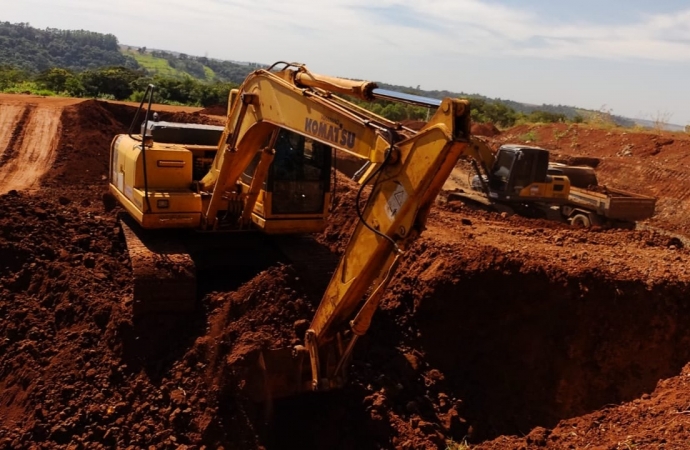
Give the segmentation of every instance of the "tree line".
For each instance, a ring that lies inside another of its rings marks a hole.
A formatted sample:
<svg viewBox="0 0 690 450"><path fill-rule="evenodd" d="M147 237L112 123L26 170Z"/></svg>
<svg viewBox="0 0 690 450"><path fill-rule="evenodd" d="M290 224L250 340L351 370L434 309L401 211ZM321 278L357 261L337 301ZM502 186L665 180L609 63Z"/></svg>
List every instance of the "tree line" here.
<svg viewBox="0 0 690 450"><path fill-rule="evenodd" d="M71 70L80 71L107 66L121 66L131 68L137 68L138 64L133 58L123 55L119 50L119 44L117 38L113 35L80 30L75 31L51 29L42 30L34 28L25 23L15 24L7 22L0 22L0 63L9 65L25 71L34 72L40 72L53 67L64 67Z"/></svg>
<svg viewBox="0 0 690 450"><path fill-rule="evenodd" d="M519 112L503 103L482 98L469 97L472 121L480 123L493 123L499 127L506 128L522 123L581 123L585 121L584 117L580 115L570 117L564 113L556 113L547 111L535 110L529 113ZM434 110L426 107L379 100L372 102L367 102L351 98L347 99L369 110L390 120L397 121L409 120L426 121L433 115ZM447 92L448 96L457 97L464 97L463 95ZM414 92L405 92L411 94L420 95Z"/></svg>
<svg viewBox="0 0 690 450"><path fill-rule="evenodd" d="M65 68L53 67L36 74L11 66L0 66L0 91L14 93L30 93L42 95L62 95L66 96L138 101L142 99L148 85L153 83L156 87L154 98L155 103L199 106L226 105L230 90L239 86L238 83L217 81L211 82L201 81L192 77L176 78L157 75L152 76L144 71L120 66L107 67L76 72ZM519 123L536 123L581 122L585 120L580 115L570 119L566 114L535 110L528 114L516 111L505 104L478 98L469 98L473 121L484 123L491 122L500 127L509 127ZM349 100L381 116L393 121L414 120L426 121L434 112L425 107L382 101L367 102L351 98Z"/></svg>
<svg viewBox="0 0 690 450"><path fill-rule="evenodd" d="M41 95L61 95L75 97L96 98L137 101L141 100L148 85L153 83L156 87L154 98L155 103L186 105L208 106L222 104L226 104L230 90L239 85L229 82L203 82L190 77L180 79L149 74L140 70L117 66L75 72L66 68L53 67L36 74L11 66L0 66L0 91L12 93L29 93Z"/></svg>
<svg viewBox="0 0 690 450"><path fill-rule="evenodd" d="M77 97L97 97L121 100L140 100L149 82L158 86L155 101L162 103L206 106L226 103L229 90L243 81L249 73L261 67L258 63L238 64L233 62L156 50L148 51L144 46L138 51L166 61L178 73L165 76L146 72L134 57L121 53L117 36L81 30L36 29L24 23L16 24L0 21L0 90L6 92L28 92L45 95L67 95ZM579 111L572 107L547 105L536 107L506 100L492 99L483 96L445 91L429 91L379 83L382 88L440 99L446 97L469 98L473 120L477 122L491 122L500 127L509 127L521 122L580 122L584 120ZM389 120L426 120L432 113L427 108L382 101L368 102L356 102ZM607 114L620 125L629 126L617 117Z"/></svg>

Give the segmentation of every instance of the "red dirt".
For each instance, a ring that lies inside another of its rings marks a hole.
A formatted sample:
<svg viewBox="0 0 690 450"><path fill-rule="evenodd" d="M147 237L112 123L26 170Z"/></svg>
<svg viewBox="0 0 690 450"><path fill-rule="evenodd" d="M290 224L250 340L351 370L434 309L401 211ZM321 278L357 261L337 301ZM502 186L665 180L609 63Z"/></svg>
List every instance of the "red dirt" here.
<svg viewBox="0 0 690 450"><path fill-rule="evenodd" d="M227 105L215 105L213 106L207 107L199 111L200 114L210 115L217 116L226 116L227 112Z"/></svg>
<svg viewBox="0 0 690 450"><path fill-rule="evenodd" d="M492 123L473 123L471 127L471 133L474 135L488 137L492 137L496 136L500 134L500 130Z"/></svg>
<svg viewBox="0 0 690 450"><path fill-rule="evenodd" d="M51 166L55 157L55 153L60 130L60 119L64 105L69 103L65 101L48 101L42 98L29 97L31 101L25 102L8 100L0 113L0 186L0 194L15 189L27 189L36 186L43 175Z"/></svg>
<svg viewBox="0 0 690 450"><path fill-rule="evenodd" d="M274 264L265 269L202 282L199 311L186 317L164 317L134 322L130 318L131 270L116 220L117 208L101 203L110 139L127 128L134 110L126 105L89 101L64 108L56 159L38 191L11 192L0 196L0 312L6 320L0 321L0 448L219 448L445 448L449 439L459 443L465 438L483 448L610 448L681 447L687 438L689 396L690 310L687 305L690 253L680 240L655 231L577 230L554 223L478 211L459 204L440 206L432 212L425 235L411 249L375 318L371 331L357 346L349 385L341 391L276 402L271 420L265 420L264 411L245 398L236 365L255 346L282 347L299 343L301 320L310 319L328 280L322 273L332 270L357 219L354 212L355 185L340 175L332 220L309 250L318 264ZM557 148L566 157L585 156L602 160L602 176L628 183L613 167L618 160L646 162L655 156L610 157L616 137L603 134L608 147L578 153ZM680 137L660 150L680 160ZM187 112L182 117L204 122L208 117ZM642 189L660 189L660 181L650 180ZM505 133L514 137L528 132L520 128ZM578 130L578 136L597 135L598 131ZM538 137L551 131L546 127L533 130ZM648 138L625 135L634 143Z"/></svg>

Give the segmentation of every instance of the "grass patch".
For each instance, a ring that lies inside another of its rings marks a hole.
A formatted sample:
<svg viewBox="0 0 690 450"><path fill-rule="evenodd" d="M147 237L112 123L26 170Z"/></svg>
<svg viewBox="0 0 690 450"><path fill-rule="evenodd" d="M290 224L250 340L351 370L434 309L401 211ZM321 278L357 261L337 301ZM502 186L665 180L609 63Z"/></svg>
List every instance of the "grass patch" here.
<svg viewBox="0 0 690 450"><path fill-rule="evenodd" d="M24 81L6 89L2 90L3 93L14 94L27 94L43 96L57 96L57 93L39 86L36 82L30 81Z"/></svg>
<svg viewBox="0 0 690 450"><path fill-rule="evenodd" d="M534 130L531 130L526 133L520 136L519 139L526 142L536 142L538 139L537 135Z"/></svg>
<svg viewBox="0 0 690 450"><path fill-rule="evenodd" d="M184 72L172 67L166 59L155 57L148 53L141 54L137 51L131 50L126 50L122 52L133 57L136 61L150 73L173 78L183 78L188 75Z"/></svg>
<svg viewBox="0 0 690 450"><path fill-rule="evenodd" d="M469 444L464 440L461 442L455 442L453 439L446 441L446 446L445 450L470 450L471 448Z"/></svg>

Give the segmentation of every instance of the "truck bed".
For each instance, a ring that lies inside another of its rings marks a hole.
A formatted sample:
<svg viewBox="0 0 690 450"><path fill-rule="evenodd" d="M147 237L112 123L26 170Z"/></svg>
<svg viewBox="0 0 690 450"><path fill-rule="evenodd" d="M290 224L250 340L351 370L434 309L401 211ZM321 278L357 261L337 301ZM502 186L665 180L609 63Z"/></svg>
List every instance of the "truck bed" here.
<svg viewBox="0 0 690 450"><path fill-rule="evenodd" d="M574 206L578 206L592 210L603 216L613 220L632 221L638 221L647 219L654 216L656 200L655 198L642 195L604 186L597 186L586 189L575 187L571 187L569 198L569 202Z"/></svg>

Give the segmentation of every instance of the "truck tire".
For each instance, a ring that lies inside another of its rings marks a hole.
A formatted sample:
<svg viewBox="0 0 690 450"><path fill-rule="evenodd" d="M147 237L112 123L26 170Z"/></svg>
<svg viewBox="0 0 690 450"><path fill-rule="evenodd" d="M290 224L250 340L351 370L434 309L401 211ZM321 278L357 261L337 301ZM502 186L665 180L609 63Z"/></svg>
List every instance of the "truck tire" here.
<svg viewBox="0 0 690 450"><path fill-rule="evenodd" d="M589 217L587 215L583 214L577 214L570 219L570 223L572 227L581 228L589 228L591 225L591 221Z"/></svg>

